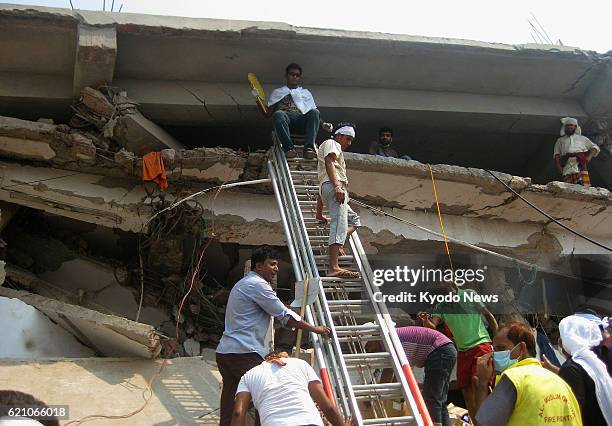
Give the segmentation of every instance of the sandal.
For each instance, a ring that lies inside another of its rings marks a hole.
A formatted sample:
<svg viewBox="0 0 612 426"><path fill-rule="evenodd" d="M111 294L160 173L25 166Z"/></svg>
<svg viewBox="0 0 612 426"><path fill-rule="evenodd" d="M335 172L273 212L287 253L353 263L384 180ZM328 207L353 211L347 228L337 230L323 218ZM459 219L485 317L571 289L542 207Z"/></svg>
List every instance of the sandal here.
<svg viewBox="0 0 612 426"><path fill-rule="evenodd" d="M328 272L327 277L340 278L360 278L360 276L359 272L347 270L344 269L333 273L329 273Z"/></svg>

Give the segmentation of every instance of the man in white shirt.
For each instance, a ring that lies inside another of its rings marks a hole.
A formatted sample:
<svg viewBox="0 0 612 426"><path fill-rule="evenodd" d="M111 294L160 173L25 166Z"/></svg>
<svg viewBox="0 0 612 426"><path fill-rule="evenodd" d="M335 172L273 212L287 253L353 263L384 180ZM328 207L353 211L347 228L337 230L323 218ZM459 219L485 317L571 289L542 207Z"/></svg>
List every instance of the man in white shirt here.
<svg viewBox="0 0 612 426"><path fill-rule="evenodd" d="M294 158L297 154L290 136L290 129L305 133L304 150L304 158L311 159L315 158L315 140L320 124L320 115L310 91L300 86L301 82L302 70L300 65L293 63L286 66L286 85L276 89L272 92L268 100L268 117L272 117L274 129L281 143L287 158Z"/></svg>
<svg viewBox="0 0 612 426"><path fill-rule="evenodd" d="M355 136L354 125L349 124L338 126L333 139L329 139L321 143L317 152L318 162L318 176L321 199L328 206L330 217L329 250L329 267L328 276L332 277L355 278L360 274L340 267L338 260L341 249L345 243L346 239L355 229L361 225L359 217L349 206L348 181L343 153L351 144Z"/></svg>
<svg viewBox="0 0 612 426"><path fill-rule="evenodd" d="M599 154L600 148L587 138L581 135L581 129L576 119L570 117L566 117L561 119L563 126L560 133L561 137L557 139L554 149L553 157L557 168L563 177L563 182L586 186L590 186L590 177L587 169L587 165L591 159Z"/></svg>
<svg viewBox="0 0 612 426"><path fill-rule="evenodd" d="M327 420L334 426L341 426L345 424L343 417L326 395L320 380L310 365L301 359L295 358L289 358L287 352L274 352L267 355L264 362L248 371L241 379L237 389L231 426L244 426L246 421L246 412L251 400L258 412L262 426L323 426L323 423L315 402L324 414Z"/></svg>

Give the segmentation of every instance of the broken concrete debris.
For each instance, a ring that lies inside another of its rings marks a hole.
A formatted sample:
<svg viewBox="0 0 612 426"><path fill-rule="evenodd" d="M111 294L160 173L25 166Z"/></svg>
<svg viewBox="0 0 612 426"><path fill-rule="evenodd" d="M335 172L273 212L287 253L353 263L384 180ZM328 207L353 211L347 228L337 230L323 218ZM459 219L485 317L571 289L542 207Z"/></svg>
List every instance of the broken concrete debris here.
<svg viewBox="0 0 612 426"><path fill-rule="evenodd" d="M37 309L54 322L75 336L77 340L93 350L99 356L107 356L155 358L161 350L159 336L156 335L153 327L135 322L122 318L104 314L78 306L68 305L58 301L34 294L4 287L0 287L0 297L12 299L18 299Z"/></svg>
<svg viewBox="0 0 612 426"><path fill-rule="evenodd" d="M70 121L70 126L79 129L96 130L101 138L111 140L120 146L140 156L166 148L175 149L181 149L182 145L160 127L142 115L138 110L138 104L127 97L126 92L120 92L116 89L108 86L102 86L99 91L87 86L82 89L80 98L72 106L74 113Z"/></svg>
<svg viewBox="0 0 612 426"><path fill-rule="evenodd" d="M0 357L14 358L1 364L0 384L17 383L25 390L40 391L47 403L70 404L78 416L92 414L82 394L108 395L106 406L123 415L141 403L141 393L160 365L155 356L172 357L156 384L152 401L133 424L150 424L151 417L160 422L194 424L213 417L218 403L219 377L213 377L215 348L223 332L225 307L231 286L242 276L253 246L267 243L281 248L282 258L276 291L284 302L292 301L294 279L276 201L270 184L219 190L219 184L268 178L269 124L260 118L244 83L244 70L252 66L253 45L278 58L256 71L266 86L278 81L278 61L289 58L298 42L324 116L357 121L360 135L352 150L363 153L381 125L394 127L396 144L423 163L346 152L352 196L404 220L400 222L362 208L360 237L368 254L409 256L425 253L442 253L442 238L407 223L438 231L439 223L431 190L430 161L437 183L445 226L451 237L590 280L612 281L610 262L597 259L604 254L538 214L498 184L482 167L490 168L511 187L567 225L610 245L612 241L612 202L609 166L612 162L610 130L610 57L566 47L544 48L297 28L282 24L202 21L132 15L125 20L108 13L26 9L11 4L0 8L7 39L6 68L0 63L0 80L6 79L0 99L0 247L0 322L14 324L10 349L0 345ZM588 188L548 181L554 175L548 146L557 135L559 111L578 117L603 152L591 168L606 185ZM501 294L509 307L526 290L514 265L491 264L485 288ZM310 65L321 60L320 46L329 46L327 62L340 65L358 53L364 65L346 80L335 80ZM165 194L142 180L142 157L150 152L160 152L169 186ZM546 282L547 288L564 288L564 299L605 307L606 298L578 296L565 278ZM40 66L29 69L32 60L13 61L22 45L41 54ZM275 335L276 347L293 347L294 334ZM392 50L392 68L370 66ZM199 54L192 59L177 54L188 42ZM52 42L47 46L28 27L37 28ZM176 201L206 190L178 207L170 208ZM465 254L461 246L450 244L454 257ZM532 309L550 314L548 302ZM151 60L152 45L164 60ZM550 318L543 324L548 333L555 326ZM546 294L539 280L531 288ZM87 359L47 361L48 357ZM415 57L423 67L412 72ZM81 383L84 391L75 390L72 382ZM74 51L65 48L75 38Z"/></svg>

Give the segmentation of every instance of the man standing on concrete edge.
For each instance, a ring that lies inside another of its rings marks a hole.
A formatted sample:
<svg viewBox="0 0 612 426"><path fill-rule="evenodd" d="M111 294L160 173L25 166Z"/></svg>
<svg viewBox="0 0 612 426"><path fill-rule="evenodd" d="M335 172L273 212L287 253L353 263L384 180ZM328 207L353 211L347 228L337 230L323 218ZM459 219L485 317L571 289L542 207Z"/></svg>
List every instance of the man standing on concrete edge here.
<svg viewBox="0 0 612 426"><path fill-rule="evenodd" d="M269 246L261 246L254 250L251 257L251 272L235 284L230 293L225 315L225 329L216 351L216 362L223 381L220 407L220 426L230 426L236 390L241 378L247 371L261 363L268 352L263 343L270 323L270 317L276 317L283 326L301 329L319 334L329 334L330 328L323 326L314 326L301 320L300 316L289 309L279 300L270 283L278 272L278 253Z"/></svg>
<svg viewBox="0 0 612 426"><path fill-rule="evenodd" d="M291 62L286 68L286 85L276 89L272 92L268 100L268 117L272 117L274 129L281 143L287 158L293 158L297 155L290 136L290 129L305 133L304 150L303 158L310 159L315 158L315 140L320 124L320 115L310 91L300 86L302 73L302 69L300 65Z"/></svg>
<svg viewBox="0 0 612 426"><path fill-rule="evenodd" d="M334 135L334 139L328 139L319 146L318 153L318 176L320 187L320 192L323 203L328 206L330 216L329 239L329 266L328 277L355 278L359 276L357 272L344 269L339 267L339 254L347 238L360 224L359 216L349 207L348 181L343 153L351 144L355 136L354 125L339 125Z"/></svg>
<svg viewBox="0 0 612 426"><path fill-rule="evenodd" d="M566 117L561 119L563 126L560 133L561 137L556 140L553 156L557 169L563 177L563 181L567 183L586 186L590 186L590 177L587 169L587 165L593 158L599 154L600 148L586 137L581 135L581 129L576 119L570 117Z"/></svg>

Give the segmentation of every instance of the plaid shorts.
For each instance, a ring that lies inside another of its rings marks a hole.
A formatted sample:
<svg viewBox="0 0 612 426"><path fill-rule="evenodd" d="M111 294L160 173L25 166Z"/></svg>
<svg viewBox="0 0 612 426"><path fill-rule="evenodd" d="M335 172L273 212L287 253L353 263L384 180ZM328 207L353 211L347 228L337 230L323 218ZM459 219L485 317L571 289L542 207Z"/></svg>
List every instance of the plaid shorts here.
<svg viewBox="0 0 612 426"><path fill-rule="evenodd" d="M324 204L329 208L330 222L330 226L329 245L336 244L344 245L348 230L348 226L359 227L361 225L359 216L354 212L348 204L349 200L349 195L346 187L343 188L345 193L345 201L341 205L336 199L334 186L331 182L327 181L321 185L321 197Z"/></svg>
<svg viewBox="0 0 612 426"><path fill-rule="evenodd" d="M591 186L590 178L589 174L587 170L584 170L577 173L570 174L562 176L565 183L575 184L585 186Z"/></svg>

